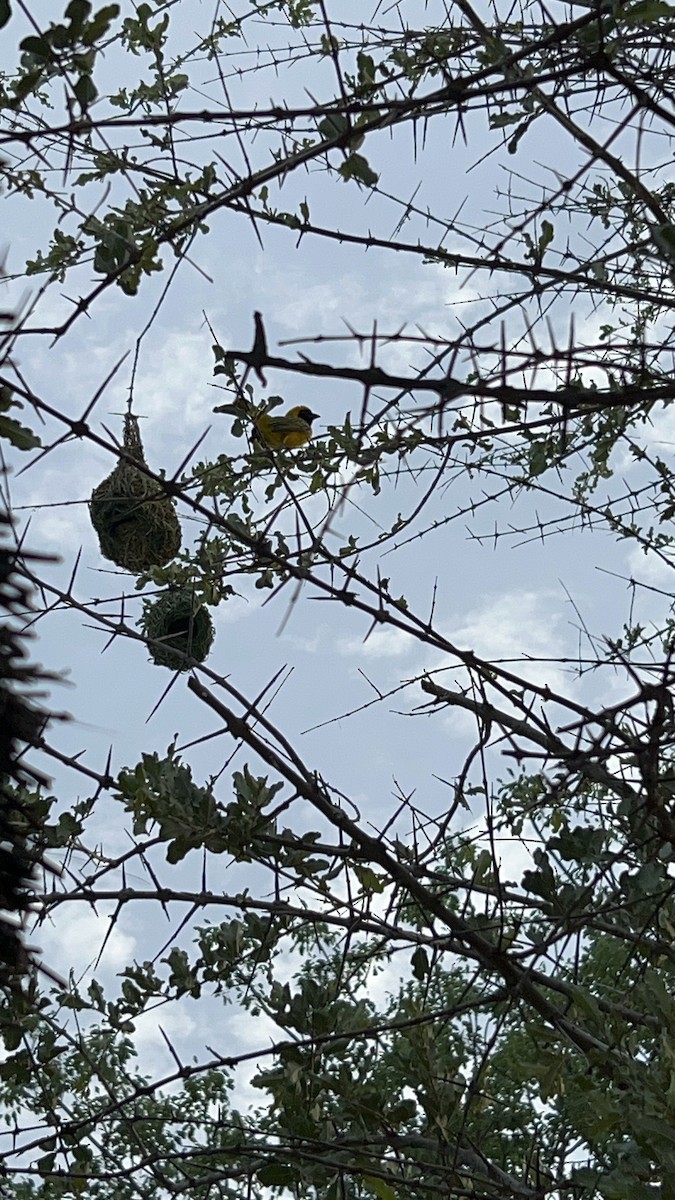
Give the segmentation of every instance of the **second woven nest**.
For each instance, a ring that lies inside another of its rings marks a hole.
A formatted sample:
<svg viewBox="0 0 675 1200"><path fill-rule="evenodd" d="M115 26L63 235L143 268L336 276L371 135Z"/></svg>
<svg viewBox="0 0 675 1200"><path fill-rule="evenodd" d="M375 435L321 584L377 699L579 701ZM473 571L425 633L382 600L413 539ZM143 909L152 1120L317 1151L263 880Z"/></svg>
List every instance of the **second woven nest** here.
<svg viewBox="0 0 675 1200"><path fill-rule="evenodd" d="M140 624L150 643L148 647L150 655L155 663L181 672L189 670L194 662L204 662L213 643L215 632L213 622L207 609L196 600L190 588L181 588L164 592L153 600L146 602Z"/></svg>
<svg viewBox="0 0 675 1200"><path fill-rule="evenodd" d="M119 566L137 574L154 566L164 565L176 555L181 545L181 528L173 502L156 482L127 460L122 460L109 475L93 490L89 506L92 523L97 533L102 555ZM127 414L125 421L123 445L126 453L146 466L137 418Z"/></svg>

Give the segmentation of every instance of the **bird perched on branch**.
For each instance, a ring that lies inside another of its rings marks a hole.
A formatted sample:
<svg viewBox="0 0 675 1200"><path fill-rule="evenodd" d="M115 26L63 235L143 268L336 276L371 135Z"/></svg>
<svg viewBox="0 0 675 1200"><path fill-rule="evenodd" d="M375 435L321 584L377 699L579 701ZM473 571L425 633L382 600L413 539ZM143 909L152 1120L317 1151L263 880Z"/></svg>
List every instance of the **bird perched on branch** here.
<svg viewBox="0 0 675 1200"><path fill-rule="evenodd" d="M282 416L272 416L266 413L254 418L255 429L261 440L269 447L274 449L283 448L297 448L306 444L312 436L312 422L319 417L306 406L295 406Z"/></svg>

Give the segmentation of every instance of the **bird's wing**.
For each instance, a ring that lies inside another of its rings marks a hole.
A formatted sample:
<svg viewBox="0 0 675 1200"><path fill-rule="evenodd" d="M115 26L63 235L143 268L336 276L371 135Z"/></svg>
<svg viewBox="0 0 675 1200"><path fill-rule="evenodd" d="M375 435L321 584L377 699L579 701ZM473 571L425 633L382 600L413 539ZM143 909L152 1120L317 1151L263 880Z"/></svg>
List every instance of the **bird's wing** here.
<svg viewBox="0 0 675 1200"><path fill-rule="evenodd" d="M303 419L298 417L282 416L277 417L267 417L265 422L262 425L263 431L266 423L273 432L283 436L290 433L304 433L311 432L311 426Z"/></svg>

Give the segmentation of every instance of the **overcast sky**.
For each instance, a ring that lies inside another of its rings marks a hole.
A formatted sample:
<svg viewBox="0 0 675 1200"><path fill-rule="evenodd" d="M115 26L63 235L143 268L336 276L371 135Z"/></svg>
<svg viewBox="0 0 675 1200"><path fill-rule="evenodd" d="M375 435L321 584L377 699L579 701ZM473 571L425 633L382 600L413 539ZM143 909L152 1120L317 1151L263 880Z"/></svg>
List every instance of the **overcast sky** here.
<svg viewBox="0 0 675 1200"><path fill-rule="evenodd" d="M454 273L416 257L304 238L286 229L258 226L263 246L246 218L222 211L211 220L209 237L195 241L141 345L133 397L150 466L171 475L200 436L199 461L245 448L230 437L228 417L211 412L224 398L213 377L212 339L205 316L224 347L249 348L255 310L263 313L272 353L281 341L304 338L303 352L337 362L368 362L349 341L312 345L315 336L406 330L446 338L488 306L486 277L461 284ZM252 698L284 667L292 668L268 713L314 768L352 799L375 829L383 826L403 794L432 815L448 803L447 781L456 777L475 728L467 716L443 711L414 714L426 699L413 679L447 664L405 634L382 628L367 638L367 620L354 610L319 600L307 586L292 606L289 587L270 600L244 576L236 582L239 595L213 612L217 635L207 666ZM590 653L585 634L619 636L624 621L659 610L658 594L629 586L631 577L655 587L669 587L669 572L606 533L576 532L541 540L535 526L560 510L544 496L530 493L455 516L492 484L459 475L437 493L414 527L382 553L370 552L367 570L389 576L391 596L402 595L422 617L434 610L436 627L456 644L486 657L520 661L524 674L573 695L610 700L618 682L608 673L579 678L574 666L553 661ZM109 635L77 612L58 611L37 622L33 657L65 678L50 694L52 707L72 713L72 722L54 730L51 741L101 771L112 744L112 770L134 765L144 750L163 753L176 734L179 746L217 729L217 723L180 680L152 713L172 675L150 663L142 644ZM314 221L348 230L391 234L412 194L419 209L448 219L462 209L466 240L489 221L511 166L533 180L551 177L539 154L555 161L556 147L525 138L521 158L507 160L499 131L486 131L482 118L466 119L467 147L450 118L431 127L412 158L410 127L368 140L368 157L385 196L336 182L314 170L294 173L273 201L293 212L306 197ZM114 463L104 451L85 441L66 443L19 476L32 455L13 455L8 491L30 548L59 555L43 576L57 586L66 584L81 551L75 591L82 602L101 601L96 611L117 616L123 592L128 615L141 611L133 580L101 558L85 501ZM168 271L144 281L136 299L111 288L54 346L49 337L22 338L17 365L35 393L71 416L79 416L122 355L128 355L93 412L93 427L120 435L136 343L166 284ZM380 496L355 492L334 522L335 547L353 532L374 537L415 504L428 478L424 471L385 482ZM58 921L38 934L47 960L62 974L83 972L95 957L106 921L85 907L59 910ZM313 382L269 373L267 390L257 387L256 402L275 394L320 412L315 435L359 412L363 395L357 385ZM265 71L257 69L232 81L234 106L251 104L261 88L275 102L306 101L308 89L327 100L331 84L325 68L304 64ZM54 211L37 198L5 200L8 271L19 275L53 226ZM170 932L157 915L141 922L128 909L105 947L103 969L109 979L132 958L151 958ZM93 281L88 267L37 295L42 277L18 280L8 294L35 305L29 324L42 327L59 323ZM106 802L93 828L111 857L131 845L121 806ZM221 769L234 747L221 735L185 753L198 783ZM421 348L400 341L381 353L382 366L406 371L425 362ZM48 763L65 806L86 793L83 780ZM160 1019L178 1039L198 1036L187 1004ZM401 236L436 243L441 230L412 213ZM666 453L675 439L675 420L669 412L646 435ZM602 318L579 304L574 313L578 337L594 338ZM170 1061L152 1022L144 1022L145 1051L167 1068ZM518 878L525 859L521 846L503 846L505 875ZM251 758L239 749L220 782L218 795L227 803L232 772ZM572 311L558 307L551 311L552 329L564 344ZM210 19L205 9L187 5L173 11L183 26ZM203 63L203 95L222 100L211 64ZM199 878L201 859L197 853L179 868L187 884ZM179 507L188 547L200 529ZM409 21L428 19L428 5L411 3ZM63 432L55 422L41 430L45 445ZM629 459L620 466L627 487L638 474ZM233 1036L243 1040L248 1032L234 1015ZM395 695L347 716L374 699L376 691ZM408 538L436 522L440 528L415 541ZM222 885L235 892L240 868ZM322 515L326 502L317 496L310 510ZM205 103L194 93L184 103Z"/></svg>

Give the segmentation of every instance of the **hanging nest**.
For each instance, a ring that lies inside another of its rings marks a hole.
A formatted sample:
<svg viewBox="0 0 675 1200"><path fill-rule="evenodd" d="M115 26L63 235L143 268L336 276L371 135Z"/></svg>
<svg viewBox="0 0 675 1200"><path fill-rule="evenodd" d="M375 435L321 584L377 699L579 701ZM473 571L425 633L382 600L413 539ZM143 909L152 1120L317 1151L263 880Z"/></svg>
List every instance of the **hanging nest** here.
<svg viewBox="0 0 675 1200"><path fill-rule="evenodd" d="M187 671L195 662L203 662L207 656L215 636L213 621L207 609L199 604L189 588L164 592L154 600L146 603L140 623L145 635L155 643L148 646L149 653L155 663L179 671Z"/></svg>
<svg viewBox="0 0 675 1200"><path fill-rule="evenodd" d="M163 566L176 555L181 545L181 530L174 504L157 483L128 461L124 460L93 490L89 507L92 524L96 530L102 555L122 567L137 574L153 566ZM125 418L123 446L128 454L146 466L137 418L129 414Z"/></svg>

